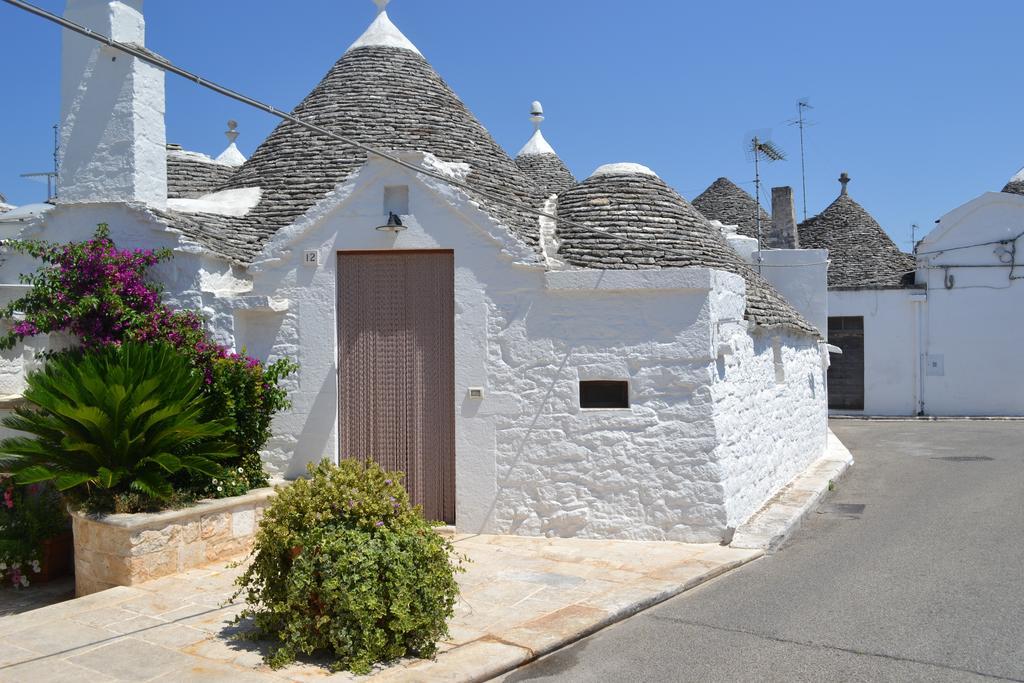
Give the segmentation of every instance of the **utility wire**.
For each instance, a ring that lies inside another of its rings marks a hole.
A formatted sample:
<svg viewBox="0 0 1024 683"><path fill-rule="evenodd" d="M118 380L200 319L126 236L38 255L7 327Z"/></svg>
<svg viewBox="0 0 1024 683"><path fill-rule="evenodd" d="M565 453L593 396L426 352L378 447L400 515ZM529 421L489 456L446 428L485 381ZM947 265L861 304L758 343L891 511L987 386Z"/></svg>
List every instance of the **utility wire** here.
<svg viewBox="0 0 1024 683"><path fill-rule="evenodd" d="M332 139L339 141L419 174L430 177L495 202L539 217L553 220L565 225L654 251L690 258L695 256L684 251L653 245L649 242L630 238L560 217L555 214L477 187L437 172L426 169L348 137L309 122L191 72L176 66L168 60L140 47L120 42L22 0L1 0L6 3L86 37L114 48L165 71L177 75L224 96Z"/></svg>
<svg viewBox="0 0 1024 683"><path fill-rule="evenodd" d="M370 146L307 121L179 67L150 51L133 45L122 43L22 0L1 0L6 3L86 37L126 53L160 69L174 74L236 101L330 138L346 144L410 170L499 203L539 217L554 220L562 224L647 249L692 259L693 254L661 246L654 246L643 240L636 240L563 218L557 215L476 187L443 174L428 170ZM806 264L758 264L762 267L799 267L828 264L828 260ZM752 268L752 264L743 264Z"/></svg>
<svg viewBox="0 0 1024 683"><path fill-rule="evenodd" d="M1008 244L1013 243L1024 236L1024 231L1014 237L996 240L980 243L956 247L952 247L925 252L915 252L919 256L941 254L950 251L969 249L984 246L999 244Z"/></svg>

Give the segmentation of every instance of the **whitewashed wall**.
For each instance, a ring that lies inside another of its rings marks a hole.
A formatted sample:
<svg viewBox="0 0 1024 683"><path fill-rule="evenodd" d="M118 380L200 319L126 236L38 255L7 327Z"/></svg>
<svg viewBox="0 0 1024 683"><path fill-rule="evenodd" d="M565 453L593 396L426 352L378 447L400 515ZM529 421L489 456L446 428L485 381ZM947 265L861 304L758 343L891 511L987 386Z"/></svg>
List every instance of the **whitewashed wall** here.
<svg viewBox="0 0 1024 683"><path fill-rule="evenodd" d="M827 397L822 352L818 344L805 336L788 333L772 334L755 332L754 336L737 332L730 336L731 354L720 359L716 380L710 389L715 399L715 424L718 441L713 457L723 470L723 488L728 527L735 528L757 510L782 487L824 453L827 430Z"/></svg>
<svg viewBox="0 0 1024 683"><path fill-rule="evenodd" d="M757 251L749 259L753 266L761 265L759 272L805 319L816 327L823 336L827 334L828 302L827 277L828 261L828 251L823 249L779 249Z"/></svg>
<svg viewBox="0 0 1024 683"><path fill-rule="evenodd" d="M838 411L834 412L882 416L908 416L917 414L917 379L919 371L918 307L925 305L925 291L911 289L865 290L833 290L829 292L829 316L864 316L864 330L865 403L863 411Z"/></svg>
<svg viewBox="0 0 1024 683"><path fill-rule="evenodd" d="M1024 335L1024 279L1011 279L1010 256L996 249L1009 249L1013 244L981 244L987 242L1016 239L1016 266L1011 273L1017 278L1024 278L1024 214L1024 196L991 191L947 214L919 246L920 261L919 282L927 282L928 301L923 330L925 361L923 399L925 412L930 415L982 415L1015 416L1024 415L1024 356L1019 351ZM983 266L974 268L949 267L952 282L947 281L945 266Z"/></svg>
<svg viewBox="0 0 1024 683"><path fill-rule="evenodd" d="M748 335L742 316L744 285L740 277L704 268L650 271L546 271L535 255L448 186L372 161L295 225L279 233L248 272L240 272L168 230L142 208L114 204L57 207L41 228L22 235L59 241L87 239L100 221L108 223L120 248L174 247L177 258L155 270L175 304L201 309L220 341L265 359L288 357L298 361L300 372L287 381L294 408L278 418L265 456L271 470L292 477L302 474L308 462L337 457L336 252L341 249L454 248L456 263L456 359L457 521L462 530L548 535L715 541L820 453L819 422L806 417L825 404L816 382L803 377L817 346L811 339L782 337L780 347L787 380L779 386L773 347ZM577 397L580 379L624 379L630 382L631 408L621 410L581 410ZM395 235L373 229L382 222L385 186L409 185L411 210L406 231ZM0 271L8 283L35 264L13 257ZM484 387L484 399L469 398L469 387ZM306 250L318 252L319 264L305 264ZM424 155L406 155L422 163L436 163Z"/></svg>
<svg viewBox="0 0 1024 683"><path fill-rule="evenodd" d="M252 323L236 314L237 343L295 355L301 368L292 388L293 411L278 420L268 456L271 464L291 477L301 473L308 461L337 456L336 251L343 249L454 248L456 272L456 351L457 521L464 531L717 541L729 524L722 470L712 456L718 441L711 385L717 372L715 331L721 322L746 328L742 320L742 278L710 270L546 272L535 255L446 185L373 161L300 222L276 236L253 268L253 298L274 297L287 302L287 310ZM625 379L631 381L631 408L624 410L581 410L578 403L579 379ZM384 220L383 188L408 184L411 215L403 217L407 230L396 235L373 229ZM780 487L796 463L764 478ZM808 458L818 457L818 438L803 441ZM313 249L321 256L319 266L305 265L304 253ZM730 308L711 302L709 290L732 301ZM484 387L484 399L469 398L469 387ZM429 156L412 154L408 159L432 165ZM774 363L764 369L774 383ZM800 347L817 348L814 342L804 340Z"/></svg>

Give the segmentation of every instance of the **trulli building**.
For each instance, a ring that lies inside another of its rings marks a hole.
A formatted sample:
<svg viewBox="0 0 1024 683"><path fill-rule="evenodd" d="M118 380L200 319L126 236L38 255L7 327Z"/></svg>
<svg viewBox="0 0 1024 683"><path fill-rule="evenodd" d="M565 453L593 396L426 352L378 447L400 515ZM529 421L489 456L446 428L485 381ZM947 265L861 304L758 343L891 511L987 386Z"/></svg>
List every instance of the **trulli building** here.
<svg viewBox="0 0 1024 683"><path fill-rule="evenodd" d="M731 249L722 234L651 170L635 163L609 164L578 183L540 132L540 109L533 109L536 132L516 158L509 157L383 10L292 113L404 163L320 135L294 122L281 123L247 160L233 150L215 159L165 145L163 73L147 63L74 35L64 36L64 119L59 204L43 216L3 224L6 236L84 239L103 221L123 247L171 247L176 257L157 272L178 303L201 309L222 342L264 358L287 356L299 362L299 373L288 381L293 407L276 421L265 455L268 468L293 478L319 458L368 457L407 472L411 493L429 515L470 532L719 541L822 453L826 435L825 359L818 331ZM125 42L143 43L142 1L68 0L68 18ZM32 264L13 258L0 268L4 283ZM121 93L121 100L88 97L92 90ZM18 377L5 375L4 393L16 393Z"/></svg>
<svg viewBox="0 0 1024 683"><path fill-rule="evenodd" d="M830 407L833 411L879 415L912 415L918 413L917 384L919 357L916 323L919 305L926 301L926 293L915 282L915 262L913 256L902 252L873 217L848 192L849 177L844 173L840 179L841 190L837 198L819 214L799 225L800 246L827 250L830 262L828 273L828 342L842 349L842 354L832 356L828 374Z"/></svg>

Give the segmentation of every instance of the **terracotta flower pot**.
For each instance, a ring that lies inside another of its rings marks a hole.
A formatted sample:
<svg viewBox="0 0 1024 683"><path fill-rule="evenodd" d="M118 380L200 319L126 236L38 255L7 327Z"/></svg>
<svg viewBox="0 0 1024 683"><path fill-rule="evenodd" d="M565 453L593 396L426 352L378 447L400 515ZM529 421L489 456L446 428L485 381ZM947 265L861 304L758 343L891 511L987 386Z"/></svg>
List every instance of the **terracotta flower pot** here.
<svg viewBox="0 0 1024 683"><path fill-rule="evenodd" d="M48 582L68 575L72 566L73 556L73 534L69 531L57 536L43 541L40 550L40 573L31 573L28 577L32 584Z"/></svg>

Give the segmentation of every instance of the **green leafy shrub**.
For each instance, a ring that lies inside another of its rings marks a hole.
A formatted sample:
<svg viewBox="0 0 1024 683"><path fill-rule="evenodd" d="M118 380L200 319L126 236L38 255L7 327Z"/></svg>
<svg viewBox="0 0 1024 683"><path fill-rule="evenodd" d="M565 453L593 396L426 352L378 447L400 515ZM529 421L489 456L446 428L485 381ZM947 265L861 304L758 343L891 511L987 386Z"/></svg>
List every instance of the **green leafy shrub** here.
<svg viewBox="0 0 1024 683"><path fill-rule="evenodd" d="M215 483L211 477L193 476L183 483L182 495L224 497L267 485L259 452L270 436L270 423L275 414L288 407L287 393L280 381L298 368L285 358L266 365L242 352L236 353L210 339L201 317L194 311L174 310L163 302L163 289L149 279L149 269L172 257L171 250L119 250L110 238L107 224L100 224L91 240L62 244L33 240L3 240L4 249L29 255L44 263L35 273L20 275L21 282L32 288L23 296L0 308L0 317L13 321L7 333L0 335L0 349L8 349L28 337L60 331L74 337L83 348L90 349L129 342L165 342L187 356L203 378L203 391L209 399L206 417L213 420L230 419L234 422L227 438L235 442L236 454L226 465L230 474L227 487L220 476Z"/></svg>
<svg viewBox="0 0 1024 683"><path fill-rule="evenodd" d="M50 356L42 369L28 375L24 397L29 403L1 421L7 427L33 436L18 436L0 441L0 469L11 472L19 484L50 482L72 502L94 511L137 511L124 508L152 509L166 504L174 498L176 478L200 474L209 477L224 477L223 461L238 454L233 445L223 440L232 427L230 420L206 420L207 400L202 391L202 377L184 356L165 344L128 343Z"/></svg>
<svg viewBox="0 0 1024 683"><path fill-rule="evenodd" d="M0 580L5 579L17 588L29 587L34 574L40 573L41 548L44 541L53 538L69 530L69 519L60 498L52 488L34 484L26 486L16 486L9 475L0 475Z"/></svg>
<svg viewBox="0 0 1024 683"><path fill-rule="evenodd" d="M309 468L309 478L281 489L264 516L256 537L253 563L237 582L249 605L237 620L254 619L257 637L270 637L278 642L268 659L270 666L281 667L306 654L325 653L334 658L334 668L366 674L374 663L409 655L432 657L438 640L445 636L458 594L455 573L464 571L451 543L436 532L417 507L411 507L399 473L386 472L377 465L348 460L336 467L325 462Z"/></svg>

